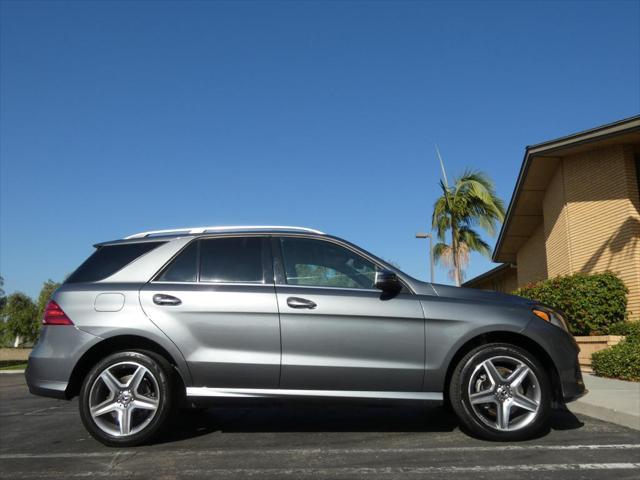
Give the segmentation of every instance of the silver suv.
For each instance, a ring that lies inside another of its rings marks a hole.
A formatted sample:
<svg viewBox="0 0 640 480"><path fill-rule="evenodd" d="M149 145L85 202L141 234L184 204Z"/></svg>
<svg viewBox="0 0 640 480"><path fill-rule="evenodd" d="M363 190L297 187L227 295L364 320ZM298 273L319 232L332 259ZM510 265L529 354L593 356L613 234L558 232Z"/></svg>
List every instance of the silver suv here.
<svg viewBox="0 0 640 480"><path fill-rule="evenodd" d="M225 398L328 398L446 402L459 417L462 427L472 434L495 441L525 439L546 429L552 405L561 405L585 393L577 359L578 348L561 313L534 302L509 295L421 282L353 244L315 230L297 227L205 227L140 233L124 239L97 244L95 252L57 289L46 309L40 339L31 354L26 374L31 393L67 399L79 395L80 416L87 430L104 445L129 446L146 442L162 428L172 408L182 405L201 406Z"/></svg>

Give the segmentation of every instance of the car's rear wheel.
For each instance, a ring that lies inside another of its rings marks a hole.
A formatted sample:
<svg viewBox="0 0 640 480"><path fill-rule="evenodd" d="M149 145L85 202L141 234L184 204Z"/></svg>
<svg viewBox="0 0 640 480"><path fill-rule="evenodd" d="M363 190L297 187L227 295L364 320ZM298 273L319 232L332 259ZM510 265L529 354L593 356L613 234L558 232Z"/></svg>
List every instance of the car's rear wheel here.
<svg viewBox="0 0 640 480"><path fill-rule="evenodd" d="M157 433L164 423L171 408L172 399L171 395L172 385L171 369L164 359L150 352L134 351L122 351L108 356L93 367L86 377L81 390L79 408L82 421L91 435L105 445L114 446L132 446L145 443Z"/></svg>
<svg viewBox="0 0 640 480"><path fill-rule="evenodd" d="M533 437L548 427L549 417L551 410L551 394L549 378L539 361L527 351L517 346L501 343L495 343L481 346L471 351L463 357L454 370L449 388L451 405L463 425L473 434L482 438L499 441L521 440Z"/></svg>

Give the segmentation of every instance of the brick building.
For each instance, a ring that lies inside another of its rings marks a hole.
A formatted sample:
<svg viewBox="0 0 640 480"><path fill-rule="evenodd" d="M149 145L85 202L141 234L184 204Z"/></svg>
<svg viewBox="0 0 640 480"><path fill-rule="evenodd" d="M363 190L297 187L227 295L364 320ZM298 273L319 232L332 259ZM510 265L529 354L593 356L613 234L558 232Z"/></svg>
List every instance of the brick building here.
<svg viewBox="0 0 640 480"><path fill-rule="evenodd" d="M634 319L640 319L640 115L569 136L527 147L521 169L493 255L493 261L501 263L497 267L466 282L463 286L509 292L530 282L576 272L593 273L610 270L618 274L629 289L628 308Z"/></svg>

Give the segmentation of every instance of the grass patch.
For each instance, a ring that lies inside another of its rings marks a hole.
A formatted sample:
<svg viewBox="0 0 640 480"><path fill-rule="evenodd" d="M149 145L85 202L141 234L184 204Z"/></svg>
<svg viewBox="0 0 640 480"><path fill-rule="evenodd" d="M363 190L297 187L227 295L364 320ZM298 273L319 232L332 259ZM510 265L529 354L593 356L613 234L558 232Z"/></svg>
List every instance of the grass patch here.
<svg viewBox="0 0 640 480"><path fill-rule="evenodd" d="M26 368L27 366L27 362L23 360L14 361L8 360L4 360L6 361L0 361L0 370L22 370Z"/></svg>

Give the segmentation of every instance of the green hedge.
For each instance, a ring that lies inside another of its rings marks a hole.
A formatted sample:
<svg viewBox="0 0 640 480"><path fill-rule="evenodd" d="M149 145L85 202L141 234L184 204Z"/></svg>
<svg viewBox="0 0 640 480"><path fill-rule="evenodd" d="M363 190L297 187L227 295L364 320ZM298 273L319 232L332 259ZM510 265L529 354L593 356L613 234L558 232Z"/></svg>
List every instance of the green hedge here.
<svg viewBox="0 0 640 480"><path fill-rule="evenodd" d="M640 342L640 321L627 321L613 324L608 327L603 333L610 335L621 335L625 336L627 340L638 342Z"/></svg>
<svg viewBox="0 0 640 480"><path fill-rule="evenodd" d="M596 352L592 355L592 367L596 375L630 381L640 381L640 339L637 337L629 337L618 344L607 349Z"/></svg>
<svg viewBox="0 0 640 480"><path fill-rule="evenodd" d="M585 335L606 333L611 326L626 319L627 295L628 291L621 279L611 272L605 272L597 274L577 274L565 276L560 276L533 284L527 285L515 291L514 294L539 301L551 307L557 308L564 312L570 325L571 330L574 335Z"/></svg>

